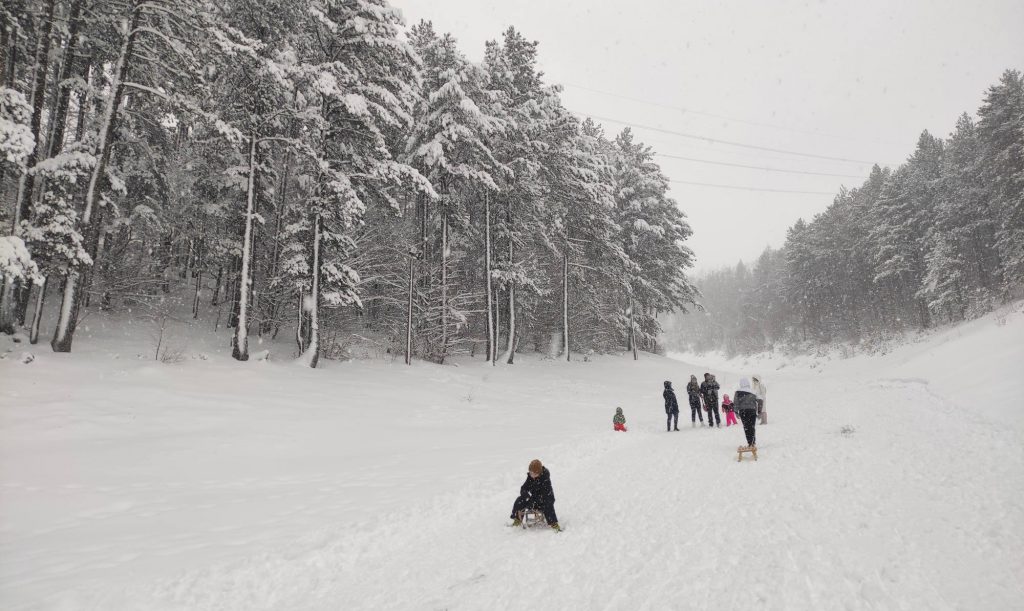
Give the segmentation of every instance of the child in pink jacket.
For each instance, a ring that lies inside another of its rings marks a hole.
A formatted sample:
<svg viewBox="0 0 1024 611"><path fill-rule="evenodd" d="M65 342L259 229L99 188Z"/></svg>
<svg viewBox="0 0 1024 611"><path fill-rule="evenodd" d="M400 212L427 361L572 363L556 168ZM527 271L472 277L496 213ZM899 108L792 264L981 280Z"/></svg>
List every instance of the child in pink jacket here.
<svg viewBox="0 0 1024 611"><path fill-rule="evenodd" d="M723 394L722 407L726 414L726 425L727 427L733 424L738 424L734 411L733 404L728 394Z"/></svg>

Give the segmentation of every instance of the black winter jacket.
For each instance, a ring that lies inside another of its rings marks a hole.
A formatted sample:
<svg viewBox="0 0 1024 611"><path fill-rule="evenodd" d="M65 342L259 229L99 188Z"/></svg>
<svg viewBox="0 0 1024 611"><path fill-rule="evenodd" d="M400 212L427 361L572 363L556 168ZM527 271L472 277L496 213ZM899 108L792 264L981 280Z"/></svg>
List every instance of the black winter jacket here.
<svg viewBox="0 0 1024 611"><path fill-rule="evenodd" d="M540 477L534 478L528 474L526 480L522 486L520 492L520 497L526 499L532 499L536 501L540 504L550 504L555 502L555 498L551 482L550 473L547 467L543 467Z"/></svg>
<svg viewBox="0 0 1024 611"><path fill-rule="evenodd" d="M663 392L663 396L665 403L665 410L667 414L678 413L679 409L678 403L673 389L669 387L666 387Z"/></svg>
<svg viewBox="0 0 1024 611"><path fill-rule="evenodd" d="M688 395L689 403L692 408L700 408L700 397L701 393L700 386L695 382L689 382L686 388Z"/></svg>
<svg viewBox="0 0 1024 611"><path fill-rule="evenodd" d="M713 377L710 382L706 381L700 385L700 392L704 399L706 408L718 407L718 391L720 387L719 384Z"/></svg>
<svg viewBox="0 0 1024 611"><path fill-rule="evenodd" d="M745 391L736 391L734 398L733 407L737 412L750 411L757 412L757 400L755 394Z"/></svg>

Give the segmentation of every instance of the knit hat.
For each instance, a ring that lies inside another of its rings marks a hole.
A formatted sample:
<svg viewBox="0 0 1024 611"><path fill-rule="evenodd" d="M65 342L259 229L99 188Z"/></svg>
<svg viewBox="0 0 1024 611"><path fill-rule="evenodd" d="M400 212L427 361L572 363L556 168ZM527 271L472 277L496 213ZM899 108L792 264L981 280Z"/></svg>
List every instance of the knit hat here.
<svg viewBox="0 0 1024 611"><path fill-rule="evenodd" d="M666 389L671 388L671 381L665 381L664 384L664 386Z"/></svg>
<svg viewBox="0 0 1024 611"><path fill-rule="evenodd" d="M621 407L617 407L616 409L616 413L618 414L622 414L622 410L623 411Z"/></svg>
<svg viewBox="0 0 1024 611"><path fill-rule="evenodd" d="M731 400L728 394L723 394L723 404L730 404L731 402Z"/></svg>
<svg viewBox="0 0 1024 611"><path fill-rule="evenodd" d="M541 473L543 469L543 465L539 459L533 459L529 464L529 469L528 467L529 472L534 473Z"/></svg>
<svg viewBox="0 0 1024 611"><path fill-rule="evenodd" d="M741 378L739 382L739 391L743 391L752 393L753 392L750 380L747 378Z"/></svg>

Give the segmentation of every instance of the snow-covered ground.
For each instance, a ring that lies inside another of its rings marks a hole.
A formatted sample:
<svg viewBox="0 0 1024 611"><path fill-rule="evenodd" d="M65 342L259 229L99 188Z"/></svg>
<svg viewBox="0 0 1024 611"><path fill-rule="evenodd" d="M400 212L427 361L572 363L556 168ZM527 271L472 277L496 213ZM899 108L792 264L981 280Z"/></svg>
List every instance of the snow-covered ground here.
<svg viewBox="0 0 1024 611"><path fill-rule="evenodd" d="M186 348L182 363L154 362L149 330L92 314L71 355L56 355L39 346L31 363L20 362L24 345L0 344L0 419L0 608L13 609L1021 609L1024 601L1024 303L879 356L827 362L687 362L645 355L568 363L519 356L516 365L493 368L466 359L454 367L379 361L332 363L312 372L276 356L291 350L284 341L272 347L272 361L232 362L223 330L213 346L197 329L175 329L169 341ZM691 428L684 407L682 432L665 433L660 391L665 378L681 390L691 373L702 374L710 363L730 395L740 374L759 367L768 384L769 425L758 430L759 462L735 462L742 429ZM510 507L533 457L550 467L564 533L505 528ZM615 406L624 407L629 433L610 430Z"/></svg>

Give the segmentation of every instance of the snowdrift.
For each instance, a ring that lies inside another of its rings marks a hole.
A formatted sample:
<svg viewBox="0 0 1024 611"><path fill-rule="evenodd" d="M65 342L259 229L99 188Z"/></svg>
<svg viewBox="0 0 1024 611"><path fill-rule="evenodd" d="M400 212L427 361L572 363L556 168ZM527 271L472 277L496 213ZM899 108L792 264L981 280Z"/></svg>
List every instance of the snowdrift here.
<svg viewBox="0 0 1024 611"><path fill-rule="evenodd" d="M307 370L282 357L287 344L269 345L271 360L236 363L225 356L228 337L177 329L169 341L183 350L180 362L153 360L148 325L95 315L68 356L4 341L0 372L0 600L4 609L667 609L1008 609L1020 606L1024 568L1024 458L1020 411L1024 316L1021 303L996 315L951 328L881 356L819 362L675 360L646 355L567 363L520 356L514 366L491 367L465 359L449 367L381 361L329 362L323 370ZM741 429L691 427L684 407L682 432L666 432L660 393L663 379L681 389L690 375L713 370L730 394L740 376L757 368L766 376L770 425L758 429L759 462L735 462ZM512 502L532 458L541 458L552 473L563 534L504 528ZM629 433L612 432L614 407L624 407Z"/></svg>

